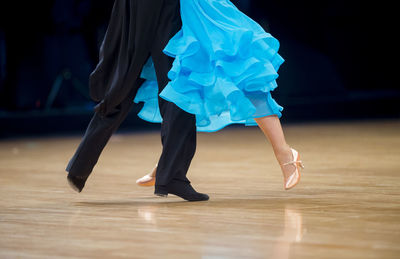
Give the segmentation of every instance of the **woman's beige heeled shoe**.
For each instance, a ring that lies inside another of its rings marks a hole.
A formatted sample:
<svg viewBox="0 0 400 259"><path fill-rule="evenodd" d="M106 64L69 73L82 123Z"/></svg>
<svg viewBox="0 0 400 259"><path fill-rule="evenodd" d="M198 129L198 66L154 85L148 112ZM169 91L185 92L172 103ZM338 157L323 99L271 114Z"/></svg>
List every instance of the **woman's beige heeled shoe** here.
<svg viewBox="0 0 400 259"><path fill-rule="evenodd" d="M294 160L283 164L283 166L289 165L293 165L297 168L296 169L290 177L286 180L285 179L284 186L285 190L288 190L292 188L298 184L300 180L301 176L300 172L300 168L304 170L304 166L301 160L300 159L299 153L296 150L292 149L291 149L293 157Z"/></svg>
<svg viewBox="0 0 400 259"><path fill-rule="evenodd" d="M139 186L146 187L151 187L155 185L156 176L157 164L156 166L151 173L144 176L137 180L136 182Z"/></svg>

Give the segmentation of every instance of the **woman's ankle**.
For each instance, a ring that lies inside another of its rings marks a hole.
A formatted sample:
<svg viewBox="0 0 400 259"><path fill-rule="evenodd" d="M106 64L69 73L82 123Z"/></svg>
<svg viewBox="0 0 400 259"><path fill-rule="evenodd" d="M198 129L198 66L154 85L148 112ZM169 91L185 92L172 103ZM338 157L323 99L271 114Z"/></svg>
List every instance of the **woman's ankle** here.
<svg viewBox="0 0 400 259"><path fill-rule="evenodd" d="M289 162L290 161L285 161L291 158L292 153L291 151L291 147L287 144L286 144L274 149L274 152L277 159L280 164L287 162Z"/></svg>

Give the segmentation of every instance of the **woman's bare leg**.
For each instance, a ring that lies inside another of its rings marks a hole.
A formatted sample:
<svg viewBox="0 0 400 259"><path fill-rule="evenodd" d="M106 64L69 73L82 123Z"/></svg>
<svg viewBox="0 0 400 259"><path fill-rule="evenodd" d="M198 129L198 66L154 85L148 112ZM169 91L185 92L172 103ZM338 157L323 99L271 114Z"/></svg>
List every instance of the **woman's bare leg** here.
<svg viewBox="0 0 400 259"><path fill-rule="evenodd" d="M271 144L276 157L282 170L285 180L292 175L295 170L296 170L296 166L292 164L283 166L283 164L294 160L290 146L286 142L282 127L278 116L274 115L255 119L258 125Z"/></svg>

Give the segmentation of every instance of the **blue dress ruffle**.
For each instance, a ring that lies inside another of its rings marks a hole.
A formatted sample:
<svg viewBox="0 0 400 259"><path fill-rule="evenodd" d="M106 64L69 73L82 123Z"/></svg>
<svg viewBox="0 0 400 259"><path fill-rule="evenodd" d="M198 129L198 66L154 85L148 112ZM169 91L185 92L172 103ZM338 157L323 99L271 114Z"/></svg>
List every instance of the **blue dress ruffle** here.
<svg viewBox="0 0 400 259"><path fill-rule="evenodd" d="M198 131L217 131L230 124L237 123L249 125L256 125L254 118L275 115L281 117L283 108L275 102L270 93L277 87L278 69L285 60L278 54L279 42L254 21L241 12L228 0L181 0L182 28L169 42L164 51L167 55L176 58L168 75L170 82L159 95L163 98L174 103L182 109L189 113L195 114ZM144 106L139 115L144 120L155 122L161 122L161 116L158 107L158 89L151 60L149 60L142 71L142 77L148 80L142 85L137 94L135 102L145 102Z"/></svg>

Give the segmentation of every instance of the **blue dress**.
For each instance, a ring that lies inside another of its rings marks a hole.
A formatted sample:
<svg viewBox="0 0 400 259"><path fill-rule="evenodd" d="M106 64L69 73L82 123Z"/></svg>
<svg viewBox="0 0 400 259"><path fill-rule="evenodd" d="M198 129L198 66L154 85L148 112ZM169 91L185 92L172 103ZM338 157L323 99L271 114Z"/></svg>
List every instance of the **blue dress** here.
<svg viewBox="0 0 400 259"><path fill-rule="evenodd" d="M266 32L261 26L241 12L228 0L181 0L182 28L169 42L163 52L175 59L168 76L171 81L159 95L163 98L174 103L182 109L196 116L196 122L198 131L210 132L219 130L230 124L237 123L249 125L256 125L254 118L275 115L281 117L282 107L272 98L271 93L277 86L276 80L278 76L277 71L284 60L278 53L279 41ZM158 89L152 63L149 59L142 72L142 77L147 80L138 91L135 102L145 102L139 115L143 119L153 122L161 122L161 117L158 108Z"/></svg>

